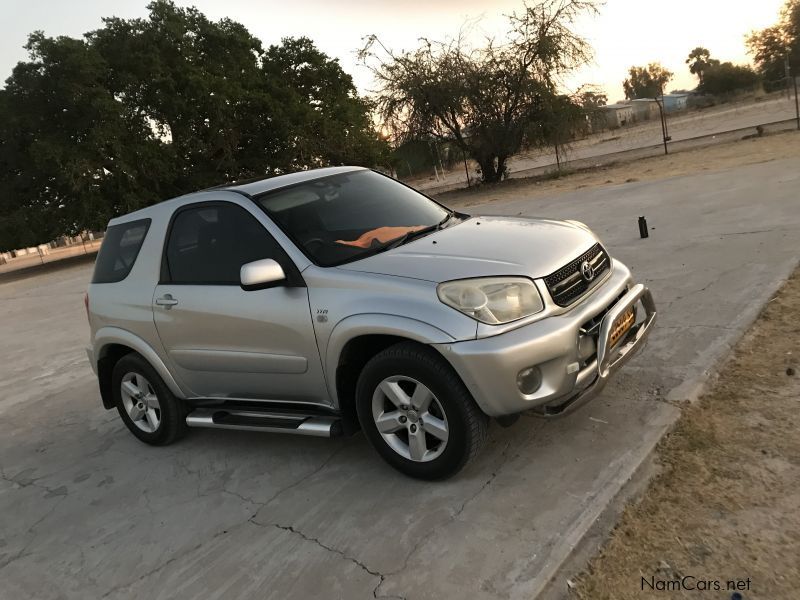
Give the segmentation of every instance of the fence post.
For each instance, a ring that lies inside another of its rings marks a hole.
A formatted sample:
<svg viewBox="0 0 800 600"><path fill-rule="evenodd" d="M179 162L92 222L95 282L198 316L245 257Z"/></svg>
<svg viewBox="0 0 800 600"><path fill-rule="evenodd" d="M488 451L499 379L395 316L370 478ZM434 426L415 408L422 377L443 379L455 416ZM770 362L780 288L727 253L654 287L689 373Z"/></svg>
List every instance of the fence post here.
<svg viewBox="0 0 800 600"><path fill-rule="evenodd" d="M438 159L439 167L440 172L442 173L442 177L444 178L444 167L441 158L441 156L438 145L438 142L435 141L433 142L436 154L436 158Z"/></svg>
<svg viewBox="0 0 800 600"><path fill-rule="evenodd" d="M659 106L661 122L663 142L665 155L667 155L668 151L667 142L669 138L668 136L665 111L663 87L662 86L661 90L661 100L660 104L657 99L656 101L658 106Z"/></svg>

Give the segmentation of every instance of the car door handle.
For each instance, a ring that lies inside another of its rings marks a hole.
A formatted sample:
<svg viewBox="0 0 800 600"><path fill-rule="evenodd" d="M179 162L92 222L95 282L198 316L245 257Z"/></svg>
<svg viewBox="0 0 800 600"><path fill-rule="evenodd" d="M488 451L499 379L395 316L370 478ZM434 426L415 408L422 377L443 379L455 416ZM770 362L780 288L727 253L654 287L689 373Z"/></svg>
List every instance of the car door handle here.
<svg viewBox="0 0 800 600"><path fill-rule="evenodd" d="M178 304L178 300L173 298L170 294L165 294L164 296L156 299L155 301L156 305L163 306L167 309L169 309L173 306Z"/></svg>

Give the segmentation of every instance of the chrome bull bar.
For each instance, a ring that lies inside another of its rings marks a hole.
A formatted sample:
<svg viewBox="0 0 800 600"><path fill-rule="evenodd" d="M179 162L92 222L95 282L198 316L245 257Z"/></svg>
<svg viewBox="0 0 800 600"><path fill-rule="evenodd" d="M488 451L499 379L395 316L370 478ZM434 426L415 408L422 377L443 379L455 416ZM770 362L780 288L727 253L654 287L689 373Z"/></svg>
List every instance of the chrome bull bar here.
<svg viewBox="0 0 800 600"><path fill-rule="evenodd" d="M636 284L605 314L600 325L597 344L596 374L591 383L565 400L532 409L528 412L537 416L549 418L559 417L572 412L599 394L605 386L610 376L632 357L648 336L656 319L657 313L654 301L650 290L642 284ZM630 328L616 344L612 345L610 341L612 330L617 320L640 301L645 313L644 319Z"/></svg>
<svg viewBox="0 0 800 600"><path fill-rule="evenodd" d="M648 335L657 315L656 308L650 290L640 283L630 289L627 294L614 305L604 317L601 323L598 339L598 377L606 378L628 360L641 341ZM610 346L610 337L613 325L628 309L636 305L640 300L645 311L645 319L638 325L634 325L635 331L632 338L630 332L619 341L626 341L615 353L615 347Z"/></svg>

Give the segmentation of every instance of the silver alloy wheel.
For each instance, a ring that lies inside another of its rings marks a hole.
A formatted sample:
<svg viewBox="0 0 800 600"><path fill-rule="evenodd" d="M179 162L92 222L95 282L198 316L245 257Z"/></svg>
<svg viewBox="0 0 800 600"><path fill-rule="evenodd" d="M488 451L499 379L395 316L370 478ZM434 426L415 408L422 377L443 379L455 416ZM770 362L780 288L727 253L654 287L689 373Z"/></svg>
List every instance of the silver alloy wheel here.
<svg viewBox="0 0 800 600"><path fill-rule="evenodd" d="M444 451L449 436L448 423L442 406L430 389L420 382L410 377L396 375L384 379L375 389L372 400L372 414L376 426L387 445L404 458L417 462L427 462L435 459Z"/></svg>
<svg viewBox="0 0 800 600"><path fill-rule="evenodd" d="M133 372L129 372L121 379L121 393L123 405L132 422L141 430L148 433L153 433L158 429L161 418L161 408L156 394L151 384L143 375Z"/></svg>

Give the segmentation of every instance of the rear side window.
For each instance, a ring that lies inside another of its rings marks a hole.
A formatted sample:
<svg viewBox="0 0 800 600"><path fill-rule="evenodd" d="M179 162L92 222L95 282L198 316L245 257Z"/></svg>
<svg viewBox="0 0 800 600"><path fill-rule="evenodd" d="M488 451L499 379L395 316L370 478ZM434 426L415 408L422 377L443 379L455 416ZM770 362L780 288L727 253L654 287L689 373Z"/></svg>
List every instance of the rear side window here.
<svg viewBox="0 0 800 600"><path fill-rule="evenodd" d="M182 284L240 285L240 269L243 264L265 258L276 259L281 265L286 265L288 258L269 232L248 212L236 204L221 203L194 206L183 210L176 215L172 224L166 249L166 282Z"/></svg>
<svg viewBox="0 0 800 600"><path fill-rule="evenodd" d="M106 232L95 265L92 283L112 283L121 281L127 277L135 262L151 222L150 218L110 226Z"/></svg>

